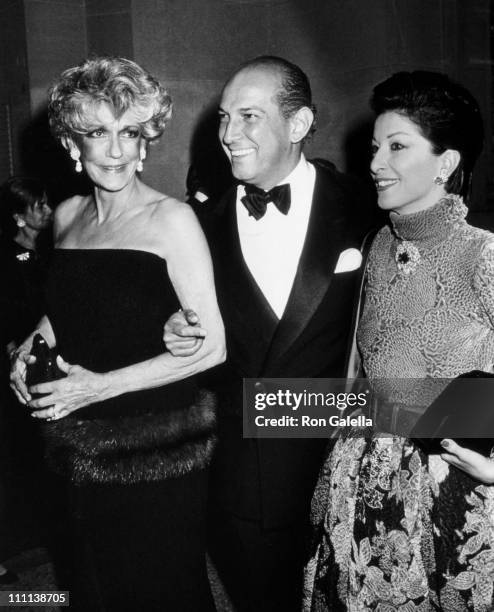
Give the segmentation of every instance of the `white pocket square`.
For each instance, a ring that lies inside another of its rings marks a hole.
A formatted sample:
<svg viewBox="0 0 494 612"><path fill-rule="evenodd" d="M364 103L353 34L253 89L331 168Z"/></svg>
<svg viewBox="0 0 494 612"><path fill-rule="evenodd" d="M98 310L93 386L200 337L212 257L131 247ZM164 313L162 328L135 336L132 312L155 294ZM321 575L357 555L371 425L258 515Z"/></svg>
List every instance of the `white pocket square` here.
<svg viewBox="0 0 494 612"><path fill-rule="evenodd" d="M350 248L341 252L334 271L336 274L355 270L359 268L362 262L362 257L361 253L358 249L354 248Z"/></svg>

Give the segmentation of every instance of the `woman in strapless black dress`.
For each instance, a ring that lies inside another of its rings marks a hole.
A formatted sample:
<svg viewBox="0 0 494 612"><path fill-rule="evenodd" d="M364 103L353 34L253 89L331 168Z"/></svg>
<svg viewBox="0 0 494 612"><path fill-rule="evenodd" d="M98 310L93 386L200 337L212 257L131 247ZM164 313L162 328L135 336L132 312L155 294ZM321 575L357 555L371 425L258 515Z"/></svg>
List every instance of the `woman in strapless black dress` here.
<svg viewBox="0 0 494 612"><path fill-rule="evenodd" d="M143 184L139 177L148 142L160 136L171 113L171 100L160 84L136 63L120 58L94 58L64 72L51 92L49 110L52 129L76 163L76 171L84 169L95 188L90 196L76 196L59 205L55 217L55 252L47 283L47 313L36 329L61 356L56 361L67 377L26 389L25 376L33 334L18 349L11 378L20 401L29 405L35 417L44 421L48 463L69 482L69 499L74 528L74 576L71 605L87 610L143 610L197 611L214 609L206 572L203 521L208 461L213 447L215 418L212 398L196 389L193 375L224 360L224 332L216 301L210 258L205 240L190 207ZM174 357L163 350L162 323L179 307L201 311L208 333L196 358Z"/></svg>

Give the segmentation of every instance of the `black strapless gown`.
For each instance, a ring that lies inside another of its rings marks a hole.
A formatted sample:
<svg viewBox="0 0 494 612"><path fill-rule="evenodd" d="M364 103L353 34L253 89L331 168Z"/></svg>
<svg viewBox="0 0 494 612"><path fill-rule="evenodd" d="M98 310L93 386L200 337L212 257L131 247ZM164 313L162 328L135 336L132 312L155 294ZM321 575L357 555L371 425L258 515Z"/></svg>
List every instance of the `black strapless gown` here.
<svg viewBox="0 0 494 612"><path fill-rule="evenodd" d="M204 516L207 479L206 468L213 444L214 414L209 397L199 396L194 380L190 378L155 389L130 393L83 408L63 419L44 425L48 463L68 481L74 530L75 574L70 604L81 610L140 611L160 610L178 612L214 610L205 564ZM145 251L108 249L86 250L60 249L55 251L47 283L48 312L57 340L58 351L66 361L96 372L105 372L146 360L163 353L163 323L180 306L167 274L166 261Z"/></svg>

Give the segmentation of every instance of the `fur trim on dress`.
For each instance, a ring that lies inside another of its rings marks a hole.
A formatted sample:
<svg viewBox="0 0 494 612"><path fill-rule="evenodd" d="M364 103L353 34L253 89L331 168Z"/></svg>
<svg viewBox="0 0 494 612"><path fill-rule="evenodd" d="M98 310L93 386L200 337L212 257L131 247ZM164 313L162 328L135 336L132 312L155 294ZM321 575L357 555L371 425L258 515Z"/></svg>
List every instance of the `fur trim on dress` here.
<svg viewBox="0 0 494 612"><path fill-rule="evenodd" d="M199 392L194 404L179 409L163 407L163 411L113 418L89 419L78 419L76 413L60 420L46 423L43 427L48 465L54 471L67 477L75 484L100 483L113 483L126 484L164 480L206 467L210 460L215 444L216 416L216 403L214 394L204 390Z"/></svg>

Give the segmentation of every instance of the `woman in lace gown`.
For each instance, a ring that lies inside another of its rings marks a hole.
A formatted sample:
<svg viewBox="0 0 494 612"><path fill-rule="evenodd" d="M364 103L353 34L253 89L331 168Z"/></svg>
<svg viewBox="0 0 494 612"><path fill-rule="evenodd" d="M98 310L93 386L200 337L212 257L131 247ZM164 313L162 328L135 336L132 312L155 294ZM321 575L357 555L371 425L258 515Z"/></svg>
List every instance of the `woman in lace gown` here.
<svg viewBox="0 0 494 612"><path fill-rule="evenodd" d="M494 236L465 222L467 210L460 194L467 194L472 168L482 146L482 123L477 103L464 88L451 82L445 75L427 72L398 73L376 87L371 102L376 114L371 171L377 186L379 207L390 211L390 223L379 232L372 246L367 266L366 300L358 332L358 344L366 377L387 379L389 402L412 407L428 398L401 393L393 378L452 378L472 369L491 371L494 363ZM449 440L441 442L445 453L427 455L410 440L396 436L379 438L348 437L338 440L327 456L313 500L312 516L314 538L306 571L305 609L320 612L328 610L425 611L433 610L486 612L494 609L494 461Z"/></svg>
<svg viewBox="0 0 494 612"><path fill-rule="evenodd" d="M140 178L149 142L159 138L171 113L171 99L158 81L134 62L121 58L94 58L64 72L51 91L49 108L51 127L74 161L76 172L85 171L94 188L90 195L72 197L57 208L55 218L55 252L47 283L47 313L36 329L61 356L57 361L66 378L26 388L25 375L33 334L18 349L11 376L18 397L43 424L49 465L67 481L74 536L74 574L70 604L81 610L167 610L190 611L214 609L206 572L203 521L208 462L213 447L215 418L212 398L196 388L193 375L220 362L224 357L224 332L216 301L210 257L204 237L190 207L145 185ZM163 348L162 335L163 321L180 306L204 312L208 333L196 357L174 357Z"/></svg>

